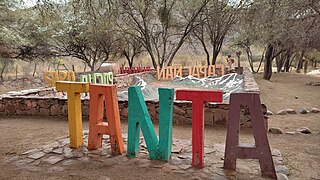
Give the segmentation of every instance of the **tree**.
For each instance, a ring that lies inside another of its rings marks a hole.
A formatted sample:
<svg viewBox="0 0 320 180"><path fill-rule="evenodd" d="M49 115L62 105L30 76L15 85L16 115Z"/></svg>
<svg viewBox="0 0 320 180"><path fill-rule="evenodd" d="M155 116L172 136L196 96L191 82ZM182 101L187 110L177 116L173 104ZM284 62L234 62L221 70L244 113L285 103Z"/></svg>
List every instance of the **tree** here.
<svg viewBox="0 0 320 180"><path fill-rule="evenodd" d="M192 30L198 25L197 18L207 4L207 0L195 1L188 1L166 0L160 1L150 0L134 0L130 1L124 0L120 0L121 12L121 17L118 21L119 27L121 27L123 32L129 35L141 44L142 44L150 56L152 63L155 68L158 66L171 65L176 54L181 47Z"/></svg>
<svg viewBox="0 0 320 180"><path fill-rule="evenodd" d="M55 56L70 56L75 57L83 61L90 67L91 71L98 69L102 63L109 61L116 57L119 53L118 49L120 40L118 31L114 23L117 16L117 11L113 3L101 0L97 1L85 0L72 0L64 4L61 2L57 4L52 2L44 1L43 4L39 4L38 8L42 16L43 30L44 28L45 33L49 34L48 40L53 48Z"/></svg>
<svg viewBox="0 0 320 180"><path fill-rule="evenodd" d="M229 0L210 0L208 4L204 8L204 9L199 18L200 25L195 28L193 32L193 36L200 42L206 55L207 65L215 64L223 43L226 37L230 31L236 23L238 19L239 15L241 9L248 5L247 1L243 0L236 2ZM212 54L212 58L210 63L210 54Z"/></svg>
<svg viewBox="0 0 320 180"><path fill-rule="evenodd" d="M121 53L126 59L130 68L133 66L134 59L138 56L144 51L143 46L140 42L133 38L129 35L124 33L122 37L122 43L120 43L120 48L122 51Z"/></svg>

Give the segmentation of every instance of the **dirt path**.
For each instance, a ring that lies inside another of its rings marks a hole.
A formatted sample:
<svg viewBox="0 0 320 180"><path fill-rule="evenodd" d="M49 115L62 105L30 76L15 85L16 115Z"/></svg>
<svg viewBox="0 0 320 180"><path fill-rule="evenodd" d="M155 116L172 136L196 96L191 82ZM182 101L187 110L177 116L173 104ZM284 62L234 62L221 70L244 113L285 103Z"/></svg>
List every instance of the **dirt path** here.
<svg viewBox="0 0 320 180"><path fill-rule="evenodd" d="M290 131L294 131L298 128L307 127L313 132L310 134L296 134L292 135L286 134L268 134L271 147L279 149L282 153L286 164L290 171L289 179L320 179L320 114L296 114L292 115L274 115L269 118L269 127L279 127L285 132ZM42 146L60 138L68 135L67 118L18 117L2 117L0 119L0 127L1 133L0 140L1 144L0 149L0 157L2 161L17 154L20 154L25 151ZM184 179L184 177L169 173L167 174L161 172L161 170L151 168L139 168L132 166L109 166L107 167L94 164L79 164L72 168L62 172L34 172L16 168L16 167L1 163L0 168L0 179L96 179L109 177L112 179ZM295 74L274 74L271 82L262 80L262 74L257 74L255 77L261 91L262 102L265 102L270 110L274 112L282 109L291 108L298 109L303 107L309 109L313 107L320 108L320 86L310 86L304 85L310 81L320 81L319 77L299 75ZM225 143L226 133L226 129L222 127L211 127L209 126L205 128L205 144ZM181 139L191 140L191 126L182 126L174 125L173 130L173 137ZM252 142L253 138L251 134L248 130L241 130L240 142ZM123 122L122 127L123 132L126 133L127 127ZM84 129L88 129L88 122L84 122Z"/></svg>

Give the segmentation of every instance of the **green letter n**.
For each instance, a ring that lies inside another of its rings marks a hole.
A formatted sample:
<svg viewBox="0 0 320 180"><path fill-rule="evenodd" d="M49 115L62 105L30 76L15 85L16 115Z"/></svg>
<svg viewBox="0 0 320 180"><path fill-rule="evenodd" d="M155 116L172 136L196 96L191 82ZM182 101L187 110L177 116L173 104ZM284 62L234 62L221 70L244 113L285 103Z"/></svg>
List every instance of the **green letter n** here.
<svg viewBox="0 0 320 180"><path fill-rule="evenodd" d="M127 157L135 157L140 149L140 128L141 128L149 153L150 159L155 160L163 160L168 161L171 155L172 135L172 115L173 111L174 89L170 88L159 88L159 141L155 133L155 131L147 109L144 98L141 91L140 87L133 86L128 89L129 98L128 99L129 108L128 113L128 134Z"/></svg>

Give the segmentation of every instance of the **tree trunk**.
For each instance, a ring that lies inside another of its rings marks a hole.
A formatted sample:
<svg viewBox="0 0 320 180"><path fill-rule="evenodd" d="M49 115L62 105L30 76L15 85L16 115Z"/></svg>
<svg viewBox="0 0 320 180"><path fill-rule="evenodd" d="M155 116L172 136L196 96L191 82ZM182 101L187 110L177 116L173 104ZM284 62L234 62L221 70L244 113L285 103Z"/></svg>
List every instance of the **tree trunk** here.
<svg viewBox="0 0 320 180"><path fill-rule="evenodd" d="M246 51L248 61L251 69L252 73L256 73L253 66L252 53L250 49L251 48L246 48L245 52Z"/></svg>
<svg viewBox="0 0 320 180"><path fill-rule="evenodd" d="M296 71L298 73L300 73L300 71L303 67L303 57L305 52L303 49L300 54L299 52L298 59L298 63Z"/></svg>
<svg viewBox="0 0 320 180"><path fill-rule="evenodd" d="M272 75L272 63L273 49L274 49L272 45L269 44L266 51L265 55L264 66L264 74L263 79L270 80Z"/></svg>
<svg viewBox="0 0 320 180"><path fill-rule="evenodd" d="M18 65L16 65L16 80L18 76Z"/></svg>
<svg viewBox="0 0 320 180"><path fill-rule="evenodd" d="M0 72L0 80L3 81L4 81L4 77L3 76L5 69L7 66L7 62L4 62Z"/></svg>
<svg viewBox="0 0 320 180"><path fill-rule="evenodd" d="M216 62L219 52L218 52L214 50L213 51L213 55L211 65L215 65L216 63Z"/></svg>
<svg viewBox="0 0 320 180"><path fill-rule="evenodd" d="M84 71L82 72L86 72L86 69L87 65L88 64L84 63Z"/></svg>
<svg viewBox="0 0 320 180"><path fill-rule="evenodd" d="M308 60L305 60L304 65L304 74L306 74L308 69Z"/></svg>
<svg viewBox="0 0 320 180"><path fill-rule="evenodd" d="M33 77L35 77L36 70L37 68L37 63L34 64Z"/></svg>
<svg viewBox="0 0 320 180"><path fill-rule="evenodd" d="M292 54L292 50L290 49L289 49L286 55L286 59L284 65L285 72L289 72L290 66L290 62Z"/></svg>
<svg viewBox="0 0 320 180"><path fill-rule="evenodd" d="M281 72L283 66L285 61L285 57L287 57L283 55L283 53L280 54L280 55L276 57L277 72L279 72L277 73Z"/></svg>

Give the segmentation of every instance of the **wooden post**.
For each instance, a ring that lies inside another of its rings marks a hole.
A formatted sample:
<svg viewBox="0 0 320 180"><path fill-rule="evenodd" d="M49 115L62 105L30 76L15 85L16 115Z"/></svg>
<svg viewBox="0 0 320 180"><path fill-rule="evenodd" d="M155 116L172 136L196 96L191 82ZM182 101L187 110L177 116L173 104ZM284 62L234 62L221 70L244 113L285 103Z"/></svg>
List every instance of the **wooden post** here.
<svg viewBox="0 0 320 180"><path fill-rule="evenodd" d="M117 92L117 85L94 85L90 84L90 114L89 131L88 150L98 149L102 144L102 138L103 134L108 134L110 137L110 141L112 154L116 155L124 153L124 145L122 137L120 118L118 103ZM104 122L103 119L104 107L106 107L106 116L108 122Z"/></svg>
<svg viewBox="0 0 320 180"><path fill-rule="evenodd" d="M59 91L65 91L67 92L68 102L68 116L70 140L70 146L73 148L77 148L83 145L82 130L82 117L81 104L80 93L84 93L89 91L89 83L73 82L58 81L57 83L56 81L56 89Z"/></svg>
<svg viewBox="0 0 320 180"><path fill-rule="evenodd" d="M223 97L223 92L221 91L210 91L188 90L177 90L176 95L176 100L183 100L192 101L192 166L195 167L203 168L203 163L204 141L204 103L207 102L222 102L223 100L222 95Z"/></svg>
<svg viewBox="0 0 320 180"><path fill-rule="evenodd" d="M271 178L276 179L276 174L270 149L265 127L259 94L257 93L235 93L230 95L230 104L228 126L226 143L225 152L224 164L223 169L236 170L236 158L251 159L259 159L260 166L261 170L263 176L267 176ZM240 118L240 105L248 106L249 110L255 142L255 144L251 145L243 145L239 144Z"/></svg>

